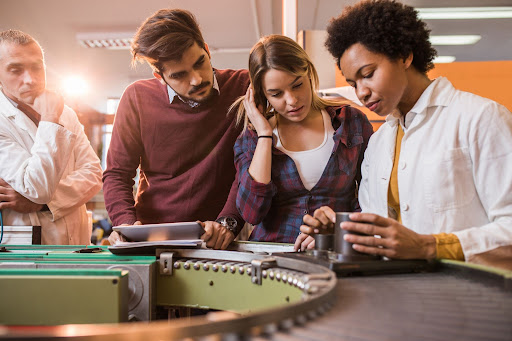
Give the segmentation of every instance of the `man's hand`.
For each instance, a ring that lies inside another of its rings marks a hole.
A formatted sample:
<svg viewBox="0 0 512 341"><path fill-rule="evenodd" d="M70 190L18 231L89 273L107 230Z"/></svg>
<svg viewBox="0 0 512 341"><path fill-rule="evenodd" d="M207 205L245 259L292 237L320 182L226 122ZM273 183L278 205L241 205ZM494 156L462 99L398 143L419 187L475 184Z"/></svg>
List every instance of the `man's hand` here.
<svg viewBox="0 0 512 341"><path fill-rule="evenodd" d="M109 236L108 240L110 244L110 245L114 245L118 242L122 242L126 241L126 239L116 231L112 231L110 235ZM122 224L118 226L141 225L143 224L139 221L137 221L133 224Z"/></svg>
<svg viewBox="0 0 512 341"><path fill-rule="evenodd" d="M390 218L385 218L378 215L367 213L353 213L349 215L352 222L345 222L341 223L341 228L349 231L358 232L369 236L364 236L349 234L345 235L345 240L354 244L353 248L357 251L369 254L383 256L394 259L434 259L436 256L436 245L435 238L431 235L421 235L407 228L400 224L395 220ZM376 235L382 238L375 238Z"/></svg>
<svg viewBox="0 0 512 341"><path fill-rule="evenodd" d="M313 249L315 246L315 242L314 237L304 233L300 233L302 234L299 234L295 242L294 246L294 250L297 251L304 251L307 249Z"/></svg>
<svg viewBox="0 0 512 341"><path fill-rule="evenodd" d="M62 96L54 92L46 90L35 99L33 105L32 104L33 109L41 115L41 121L49 121L58 124L63 111L64 106L64 102Z"/></svg>
<svg viewBox="0 0 512 341"><path fill-rule="evenodd" d="M19 213L28 213L40 211L42 209L43 205L35 203L26 198L17 192L6 182L0 178L0 209L10 209Z"/></svg>
<svg viewBox="0 0 512 341"><path fill-rule="evenodd" d="M206 242L206 246L214 249L218 249L225 250L234 239L235 237L233 233L229 230L217 222L211 221L207 221L203 222L197 221L204 227L205 233L200 237Z"/></svg>

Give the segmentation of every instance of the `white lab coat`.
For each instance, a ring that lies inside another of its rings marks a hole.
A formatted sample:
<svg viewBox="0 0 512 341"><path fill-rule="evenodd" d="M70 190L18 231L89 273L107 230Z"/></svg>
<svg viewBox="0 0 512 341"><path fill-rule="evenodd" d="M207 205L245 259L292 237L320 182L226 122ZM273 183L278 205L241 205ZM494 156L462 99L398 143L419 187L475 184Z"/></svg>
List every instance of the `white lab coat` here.
<svg viewBox="0 0 512 341"><path fill-rule="evenodd" d="M455 89L446 78L441 77L432 82L405 118L414 117L407 127L402 141L398 169L398 185L403 225L421 234L452 233L458 236L466 259L470 261L472 256L506 245L512 245L512 113L503 106L491 100ZM389 180L393 165L396 137L399 121L397 117L389 115L385 123L370 139L362 166L362 178L359 194L361 210L388 217L388 194Z"/></svg>
<svg viewBox="0 0 512 341"><path fill-rule="evenodd" d="M46 204L50 210L23 214L7 209L2 210L4 225L23 225L42 226L42 243L56 245L60 244L83 245L90 244L91 229L88 222L85 204L101 189L101 169L99 160L92 148L74 111L65 105L59 124L42 121L38 127L23 113L19 110L0 91L0 178L4 179L13 189L35 203Z"/></svg>

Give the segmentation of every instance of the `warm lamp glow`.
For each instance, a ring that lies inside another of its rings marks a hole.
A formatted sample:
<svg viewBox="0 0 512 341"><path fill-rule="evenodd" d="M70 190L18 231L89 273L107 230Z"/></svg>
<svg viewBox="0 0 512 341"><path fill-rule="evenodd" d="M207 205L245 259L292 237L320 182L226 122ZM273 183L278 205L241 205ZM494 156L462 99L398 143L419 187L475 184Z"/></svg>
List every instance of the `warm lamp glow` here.
<svg viewBox="0 0 512 341"><path fill-rule="evenodd" d="M64 94L71 97L75 97L85 95L88 91L88 85L86 81L82 78L78 76L71 76L66 78L65 78L62 83L62 90Z"/></svg>

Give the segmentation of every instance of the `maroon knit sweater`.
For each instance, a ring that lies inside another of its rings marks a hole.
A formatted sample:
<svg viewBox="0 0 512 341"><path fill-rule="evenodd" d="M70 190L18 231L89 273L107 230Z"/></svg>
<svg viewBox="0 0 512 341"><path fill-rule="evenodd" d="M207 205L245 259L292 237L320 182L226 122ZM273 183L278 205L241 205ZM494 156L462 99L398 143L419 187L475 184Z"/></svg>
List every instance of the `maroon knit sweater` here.
<svg viewBox="0 0 512 341"><path fill-rule="evenodd" d="M152 223L214 220L221 216L232 216L237 218L239 224L244 224L235 205L237 187L234 183L235 173L233 147L242 127L235 127L235 113L227 114L229 106L240 96L244 95L249 84L249 77L246 70L215 70L221 95L215 94L211 101L196 108L192 108L177 98L170 104L166 86L155 79L138 81L128 86L123 95L116 114L110 146L107 157L107 168L103 174L105 204L110 218L115 226L124 223L131 224L138 220L145 224ZM141 168L138 190L134 201L132 190L136 169Z"/></svg>

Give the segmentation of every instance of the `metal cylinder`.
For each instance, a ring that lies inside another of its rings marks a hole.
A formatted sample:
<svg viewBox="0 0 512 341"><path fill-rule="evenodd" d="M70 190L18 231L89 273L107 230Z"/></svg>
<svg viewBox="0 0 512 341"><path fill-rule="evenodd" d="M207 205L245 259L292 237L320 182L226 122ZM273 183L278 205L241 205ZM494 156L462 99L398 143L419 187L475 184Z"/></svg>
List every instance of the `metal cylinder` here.
<svg viewBox="0 0 512 341"><path fill-rule="evenodd" d="M314 235L315 243L315 250L332 251L333 251L334 247L334 235L332 234L316 234Z"/></svg>
<svg viewBox="0 0 512 341"><path fill-rule="evenodd" d="M341 223L347 221L352 221L348 216L353 212L336 212L336 220L334 230L335 230L334 239L334 250L339 256L339 260L346 261L352 261L375 260L381 258L378 256L374 256L358 252L352 248L352 244L344 240L344 236L347 234L364 235L359 233L343 230L340 226Z"/></svg>
<svg viewBox="0 0 512 341"><path fill-rule="evenodd" d="M351 221L350 217L349 219L350 212L336 212L336 220L334 229L335 233L334 242L334 251L339 254L346 255L351 255L357 252L352 248L352 244L344 240L344 236L348 233L348 231L341 229L340 226L341 223L347 221Z"/></svg>

